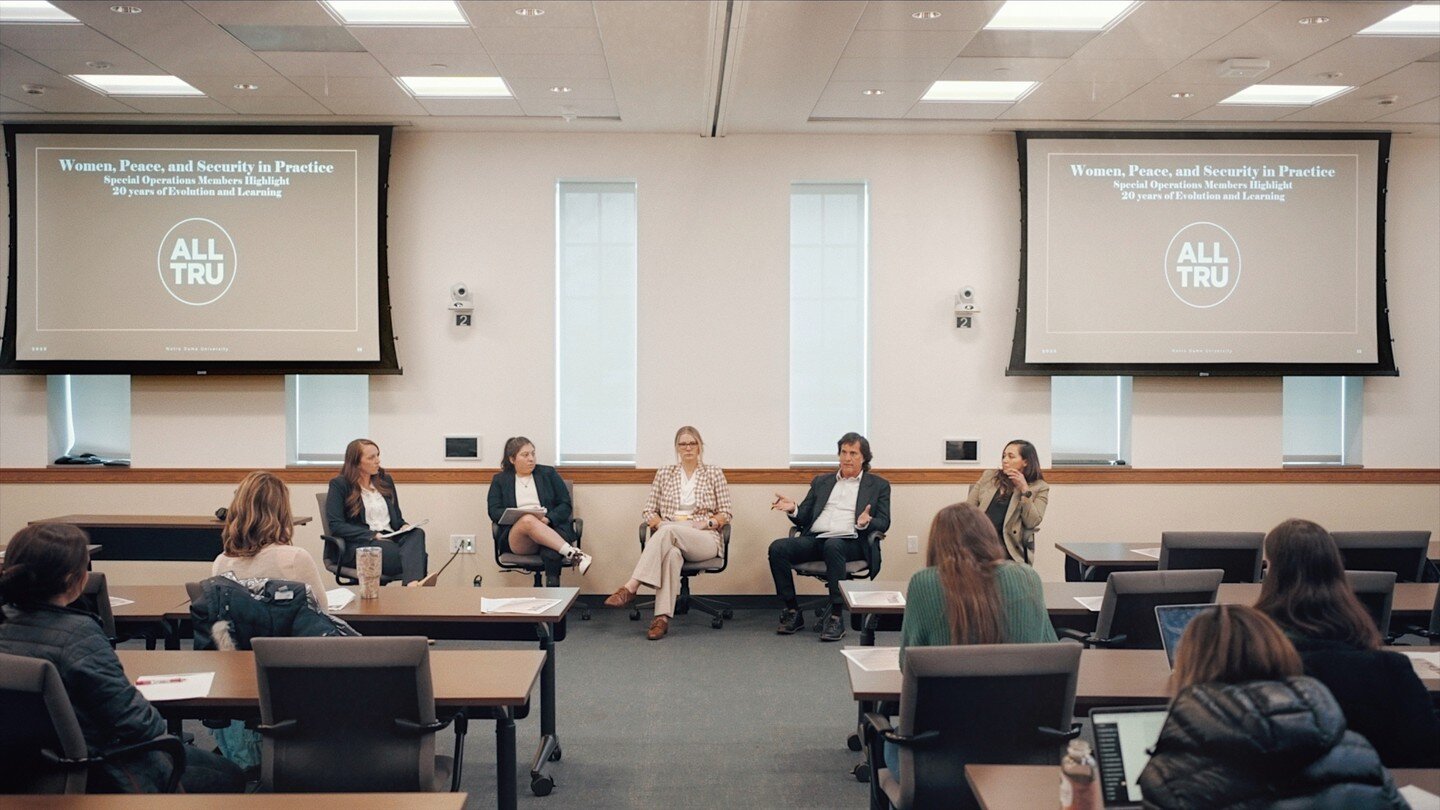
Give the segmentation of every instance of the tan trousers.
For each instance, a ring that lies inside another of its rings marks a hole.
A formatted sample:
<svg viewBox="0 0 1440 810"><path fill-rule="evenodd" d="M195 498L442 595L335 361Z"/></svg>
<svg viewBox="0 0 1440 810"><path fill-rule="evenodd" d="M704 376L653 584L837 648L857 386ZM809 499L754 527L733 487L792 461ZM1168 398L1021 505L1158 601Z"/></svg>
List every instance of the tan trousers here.
<svg viewBox="0 0 1440 810"><path fill-rule="evenodd" d="M717 532L681 524L664 524L654 531L647 542L632 576L642 584L655 588L656 593L654 615L673 616L675 603L680 589L682 562L707 560L720 555L721 542Z"/></svg>

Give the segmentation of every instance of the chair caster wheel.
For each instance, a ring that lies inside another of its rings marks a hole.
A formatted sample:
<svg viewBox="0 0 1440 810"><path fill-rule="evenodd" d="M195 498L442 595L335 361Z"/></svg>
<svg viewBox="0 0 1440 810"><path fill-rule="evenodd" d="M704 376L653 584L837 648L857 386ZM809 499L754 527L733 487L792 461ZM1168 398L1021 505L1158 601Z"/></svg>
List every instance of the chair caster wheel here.
<svg viewBox="0 0 1440 810"><path fill-rule="evenodd" d="M723 622L721 618L713 618L710 624L713 629L721 629L723 625Z"/></svg>
<svg viewBox="0 0 1440 810"><path fill-rule="evenodd" d="M867 783L870 781L870 767L868 763L861 763L856 765L852 770L852 774L858 783Z"/></svg>
<svg viewBox="0 0 1440 810"><path fill-rule="evenodd" d="M591 613L589 609L582 609L581 616L581 621L589 621L591 618Z"/></svg>
<svg viewBox="0 0 1440 810"><path fill-rule="evenodd" d="M552 792L554 785L554 781L552 777L548 776L540 776L532 779L531 784L531 791L536 796L547 796Z"/></svg>
<svg viewBox="0 0 1440 810"><path fill-rule="evenodd" d="M640 613L638 609L634 609L629 614L629 621L638 621L640 617Z"/></svg>
<svg viewBox="0 0 1440 810"><path fill-rule="evenodd" d="M550 762L559 762L562 757L562 749L557 745L548 758Z"/></svg>
<svg viewBox="0 0 1440 810"><path fill-rule="evenodd" d="M858 752L862 750L862 743L858 734L851 734L847 739L846 743L849 750L853 752Z"/></svg>
<svg viewBox="0 0 1440 810"><path fill-rule="evenodd" d="M734 610L726 608L722 612L722 616L724 620L729 620L734 618Z"/></svg>

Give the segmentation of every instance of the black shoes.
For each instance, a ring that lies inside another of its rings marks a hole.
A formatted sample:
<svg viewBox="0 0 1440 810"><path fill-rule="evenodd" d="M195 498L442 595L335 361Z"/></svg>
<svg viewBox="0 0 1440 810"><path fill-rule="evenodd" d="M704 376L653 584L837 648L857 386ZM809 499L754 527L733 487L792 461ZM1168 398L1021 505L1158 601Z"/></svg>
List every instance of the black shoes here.
<svg viewBox="0 0 1440 810"><path fill-rule="evenodd" d="M801 611L794 609L785 609L782 613L780 619L780 624L776 631L778 635L791 635L804 628L805 624L804 616Z"/></svg>
<svg viewBox="0 0 1440 810"><path fill-rule="evenodd" d="M831 613L824 621L823 628L820 637L821 642L833 642L841 640L845 636L845 631L842 614L838 613Z"/></svg>

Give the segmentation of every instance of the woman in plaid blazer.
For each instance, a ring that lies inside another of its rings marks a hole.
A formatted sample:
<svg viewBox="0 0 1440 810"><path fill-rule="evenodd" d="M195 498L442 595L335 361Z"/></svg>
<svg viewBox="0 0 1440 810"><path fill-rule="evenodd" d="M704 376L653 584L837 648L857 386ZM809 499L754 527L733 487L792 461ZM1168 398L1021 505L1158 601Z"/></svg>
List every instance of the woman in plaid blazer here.
<svg viewBox="0 0 1440 810"><path fill-rule="evenodd" d="M682 564L686 561L708 560L720 555L722 548L720 531L732 518L730 493L723 471L718 467L703 463L703 442L696 428L686 425L677 431L675 445L679 463L660 468L657 472L642 516L652 532L629 580L605 601L609 607L625 607L634 599L641 585L652 587L656 592L654 619L647 631L647 639L658 640L666 635L680 585Z"/></svg>

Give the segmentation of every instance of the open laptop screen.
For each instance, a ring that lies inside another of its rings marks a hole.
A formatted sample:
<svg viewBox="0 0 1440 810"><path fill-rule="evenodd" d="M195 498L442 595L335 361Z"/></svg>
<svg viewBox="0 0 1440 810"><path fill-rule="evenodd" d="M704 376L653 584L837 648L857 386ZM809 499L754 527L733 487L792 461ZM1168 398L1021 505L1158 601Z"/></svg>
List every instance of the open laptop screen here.
<svg viewBox="0 0 1440 810"><path fill-rule="evenodd" d="M1149 751L1156 743L1168 711L1165 707L1128 707L1115 709L1093 709L1090 715L1094 731L1096 756L1100 771L1103 797L1107 806L1135 803L1142 801L1138 778L1150 758Z"/></svg>
<svg viewBox="0 0 1440 810"><path fill-rule="evenodd" d="M1171 668L1173 669L1177 654L1181 637L1185 629L1194 617L1204 611L1214 607L1214 604L1189 604L1187 605L1159 605L1155 607L1156 618L1160 632L1161 640Z"/></svg>

